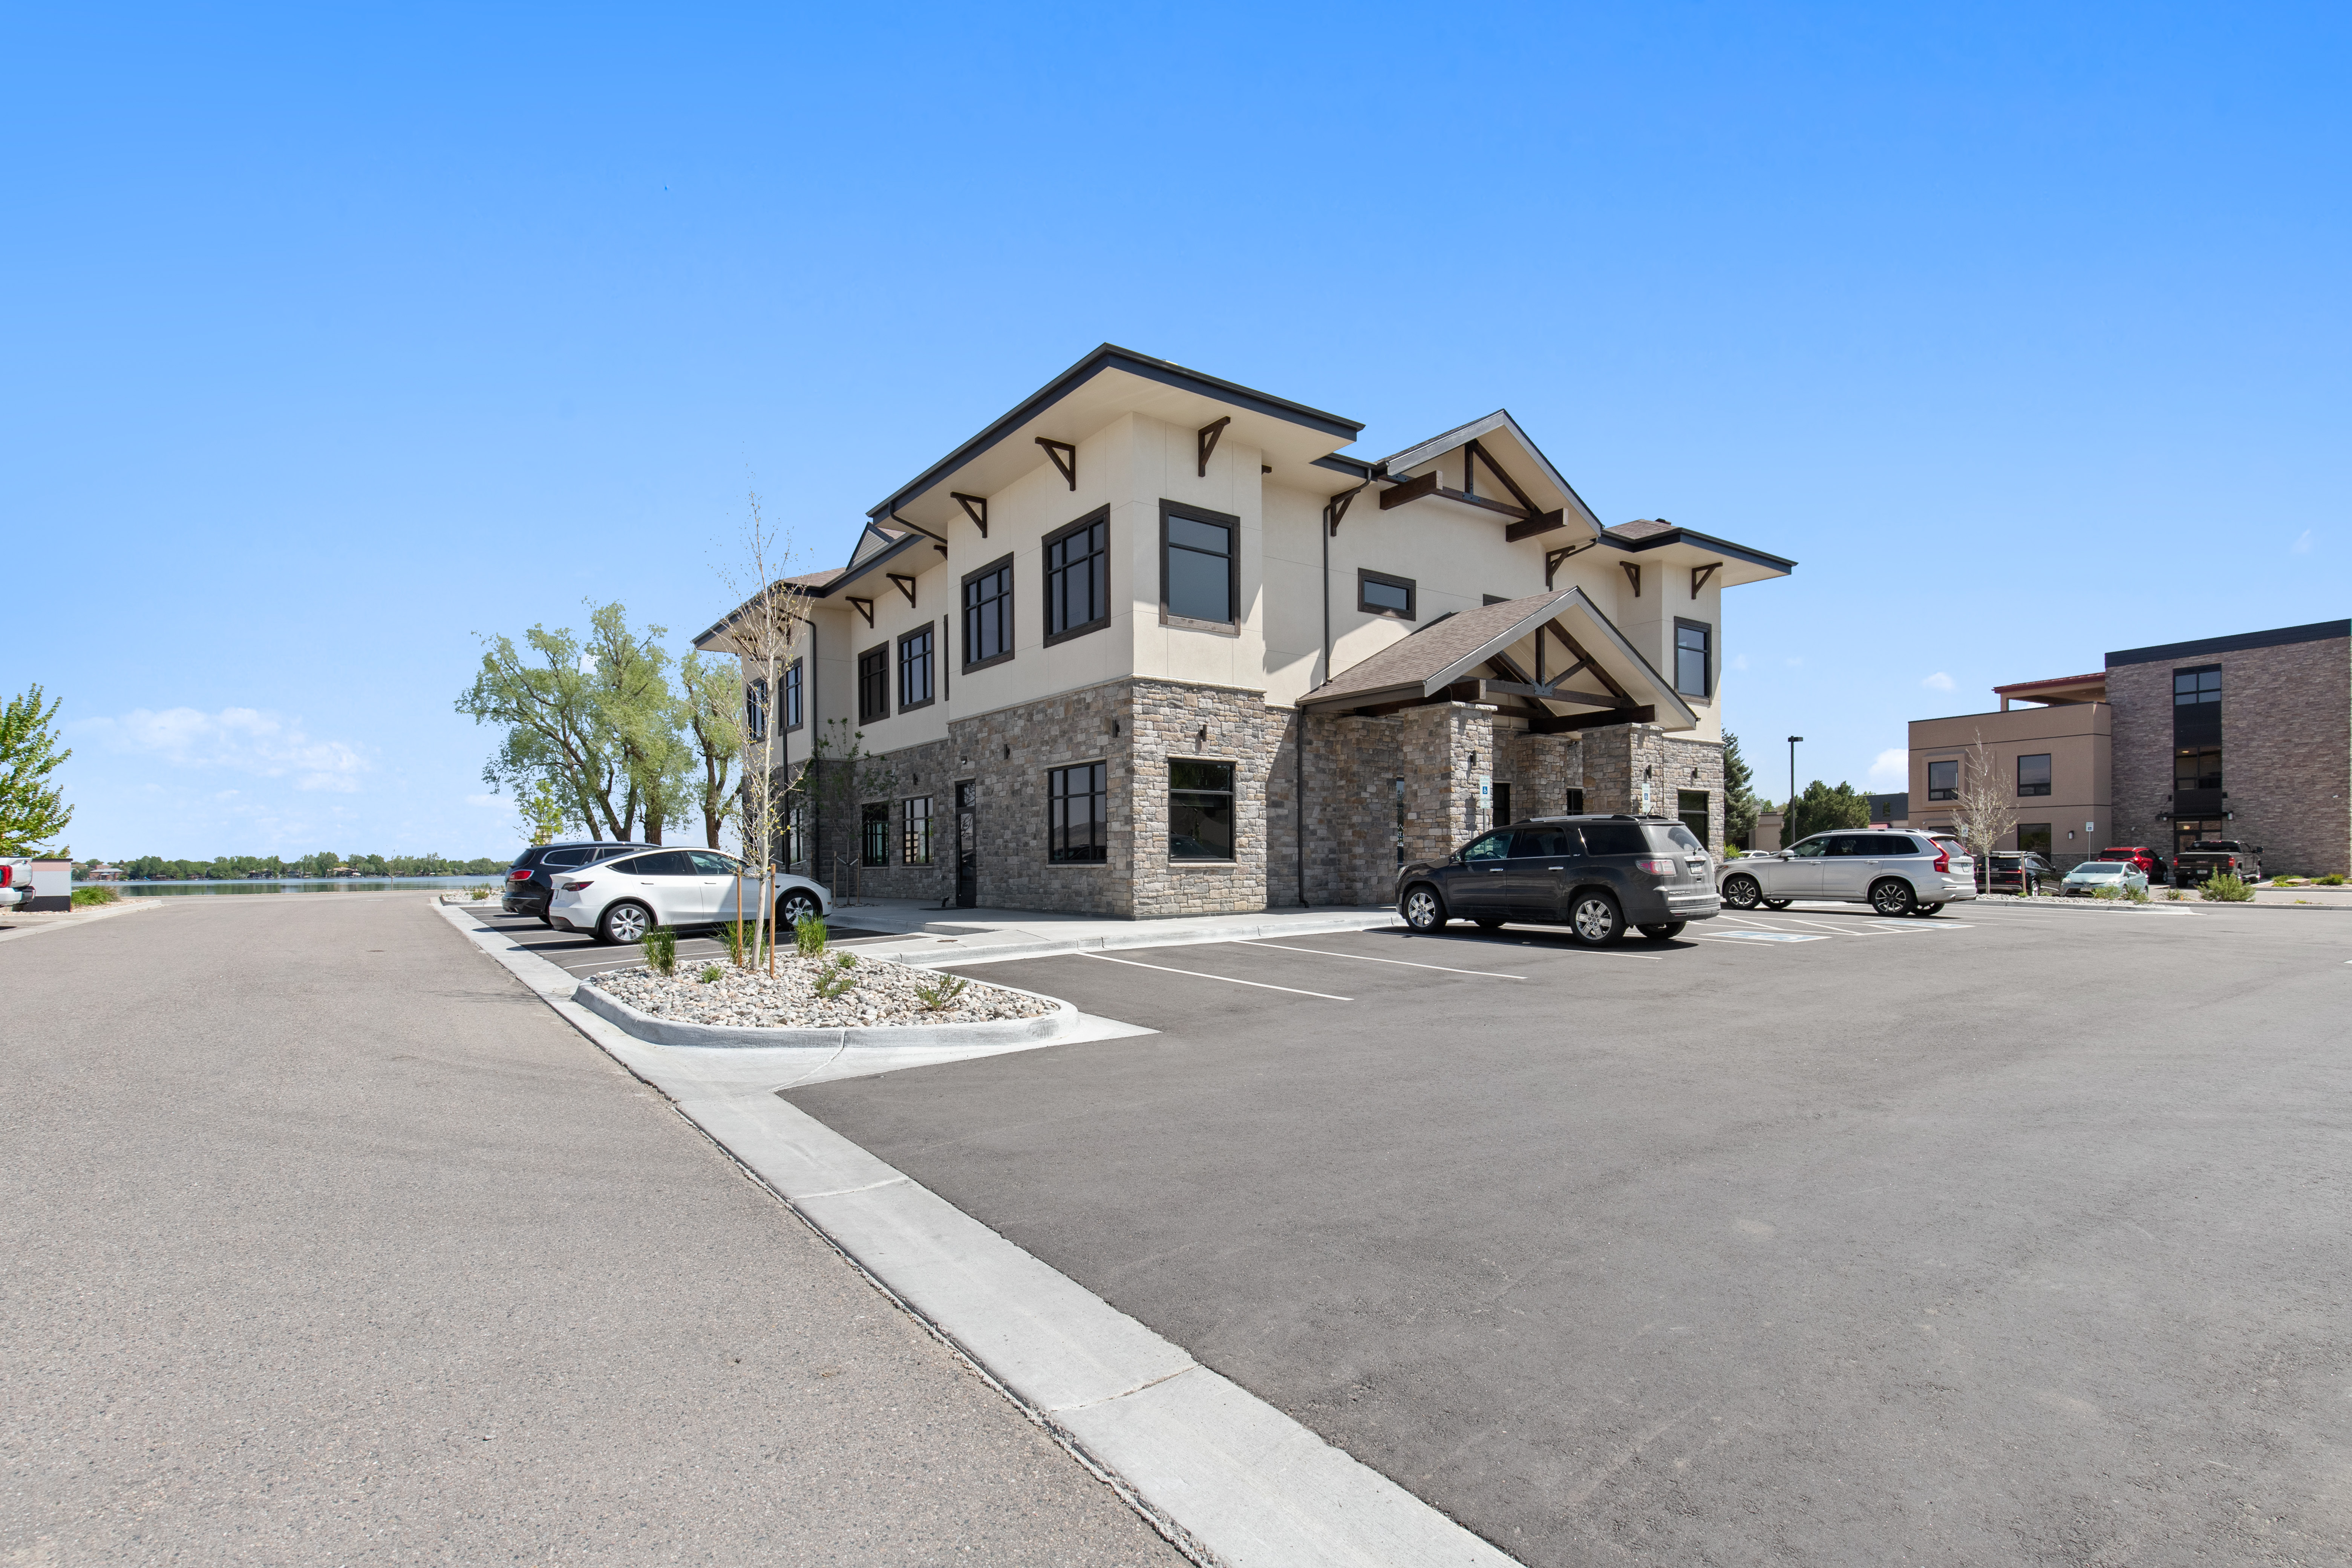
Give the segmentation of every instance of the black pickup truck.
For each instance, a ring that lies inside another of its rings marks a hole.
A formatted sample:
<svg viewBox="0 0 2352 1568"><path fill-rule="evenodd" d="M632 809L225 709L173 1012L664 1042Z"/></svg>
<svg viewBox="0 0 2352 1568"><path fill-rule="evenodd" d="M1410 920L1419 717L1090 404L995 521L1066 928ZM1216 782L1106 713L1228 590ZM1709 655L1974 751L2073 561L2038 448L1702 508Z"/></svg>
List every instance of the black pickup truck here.
<svg viewBox="0 0 2352 1568"><path fill-rule="evenodd" d="M2171 883L2177 888L2192 888L2221 874L2233 874L2250 883L2261 879L2261 847L2248 847L2235 840L2200 840L2176 855Z"/></svg>

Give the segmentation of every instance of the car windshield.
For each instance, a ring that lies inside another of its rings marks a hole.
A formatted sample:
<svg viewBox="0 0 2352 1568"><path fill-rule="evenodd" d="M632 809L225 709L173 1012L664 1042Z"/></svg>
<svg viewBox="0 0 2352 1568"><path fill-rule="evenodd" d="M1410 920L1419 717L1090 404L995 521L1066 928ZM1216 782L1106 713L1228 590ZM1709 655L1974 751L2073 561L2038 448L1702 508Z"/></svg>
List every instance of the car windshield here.
<svg viewBox="0 0 2352 1568"><path fill-rule="evenodd" d="M2082 863L2074 868L2075 874L2114 874L2123 872L2126 868L2117 863L2098 861Z"/></svg>

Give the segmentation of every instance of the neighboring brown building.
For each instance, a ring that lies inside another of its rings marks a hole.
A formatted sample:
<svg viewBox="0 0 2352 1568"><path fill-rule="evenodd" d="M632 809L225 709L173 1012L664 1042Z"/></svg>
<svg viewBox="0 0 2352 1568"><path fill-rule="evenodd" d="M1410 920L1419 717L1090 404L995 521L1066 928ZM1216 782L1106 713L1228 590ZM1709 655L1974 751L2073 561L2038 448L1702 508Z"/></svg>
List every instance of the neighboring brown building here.
<svg viewBox="0 0 2352 1568"><path fill-rule="evenodd" d="M2019 827L2004 846L2041 850L2063 868L2113 844L2145 844L2168 858L2200 838L2232 838L2259 846L2269 872L2352 871L2352 621L2340 621L2112 652L2102 672L1994 688L2001 710L1911 722L1911 821L1917 826L1948 826L1968 752L1981 740L1999 775L2014 781Z"/></svg>

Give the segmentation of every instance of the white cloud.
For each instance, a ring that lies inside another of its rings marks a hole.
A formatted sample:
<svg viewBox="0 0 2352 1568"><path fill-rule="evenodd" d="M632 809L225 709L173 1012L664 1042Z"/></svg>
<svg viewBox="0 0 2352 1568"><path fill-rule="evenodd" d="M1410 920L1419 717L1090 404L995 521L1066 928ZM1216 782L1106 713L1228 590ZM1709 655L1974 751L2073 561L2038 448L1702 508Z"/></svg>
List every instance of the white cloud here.
<svg viewBox="0 0 2352 1568"><path fill-rule="evenodd" d="M1952 691L1956 689L1956 682L1948 674L1938 671L1923 679L1921 685L1926 688L1940 691Z"/></svg>
<svg viewBox="0 0 2352 1568"><path fill-rule="evenodd" d="M2291 546L2291 552L2300 554L2307 554L2311 552L2314 545L2314 531L2306 529L2297 538Z"/></svg>
<svg viewBox="0 0 2352 1568"><path fill-rule="evenodd" d="M1879 752L1868 771L1868 782L1884 793L1899 792L1908 787L1909 752L1905 749L1891 748Z"/></svg>
<svg viewBox="0 0 2352 1568"><path fill-rule="evenodd" d="M218 769L268 778L289 778L299 789L348 793L360 789L359 776L372 766L357 747L341 741L312 739L297 720L249 708L228 708L214 715L186 707L156 711L139 709L119 718L94 718L70 726L71 731L117 753L147 757L175 768L194 770Z"/></svg>

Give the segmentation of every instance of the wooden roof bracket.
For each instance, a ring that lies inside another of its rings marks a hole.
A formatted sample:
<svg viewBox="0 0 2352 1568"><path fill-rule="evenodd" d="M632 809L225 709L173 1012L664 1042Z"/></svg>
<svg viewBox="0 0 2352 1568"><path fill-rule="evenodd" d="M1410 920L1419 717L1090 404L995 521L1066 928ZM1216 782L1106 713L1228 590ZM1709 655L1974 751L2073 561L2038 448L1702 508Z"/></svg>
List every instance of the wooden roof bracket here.
<svg viewBox="0 0 2352 1568"><path fill-rule="evenodd" d="M1198 477L1205 478L1208 463L1217 446L1223 430L1231 422L1231 416L1223 416L1201 427L1196 433L1196 447L1198 461Z"/></svg>
<svg viewBox="0 0 2352 1568"><path fill-rule="evenodd" d="M1707 579L1719 570L1723 563L1717 562L1691 568L1690 597L1695 601L1698 598L1701 590Z"/></svg>
<svg viewBox="0 0 2352 1568"><path fill-rule="evenodd" d="M894 523L941 543L945 542L943 536L904 518L898 513L894 503L888 512L889 520Z"/></svg>
<svg viewBox="0 0 2352 1568"><path fill-rule="evenodd" d="M1575 554L1597 546L1600 541L1596 538L1580 544L1574 544L1546 552L1544 561L1546 587L1548 591L1554 588L1556 573L1560 564Z"/></svg>
<svg viewBox="0 0 2352 1568"><path fill-rule="evenodd" d="M1071 491L1076 491L1077 474L1077 450L1073 444L1041 437L1034 438L1037 445L1044 448L1055 468L1065 478Z"/></svg>
<svg viewBox="0 0 2352 1568"><path fill-rule="evenodd" d="M889 582L900 591L910 607L917 607L917 579L891 572L886 574ZM869 616L869 626L872 622Z"/></svg>
<svg viewBox="0 0 2352 1568"><path fill-rule="evenodd" d="M870 598L863 598L853 596L845 596L845 602L859 612L871 630L875 625L874 604Z"/></svg>
<svg viewBox="0 0 2352 1568"><path fill-rule="evenodd" d="M975 524L983 539L987 539L989 531L987 498L950 491L950 498L959 502L969 518Z"/></svg>
<svg viewBox="0 0 2352 1568"><path fill-rule="evenodd" d="M1638 599L1642 593L1642 569L1640 563L1621 562L1621 568L1624 573L1631 585L1633 596Z"/></svg>

